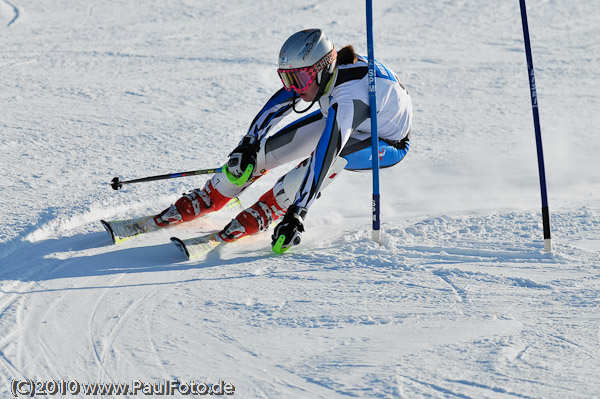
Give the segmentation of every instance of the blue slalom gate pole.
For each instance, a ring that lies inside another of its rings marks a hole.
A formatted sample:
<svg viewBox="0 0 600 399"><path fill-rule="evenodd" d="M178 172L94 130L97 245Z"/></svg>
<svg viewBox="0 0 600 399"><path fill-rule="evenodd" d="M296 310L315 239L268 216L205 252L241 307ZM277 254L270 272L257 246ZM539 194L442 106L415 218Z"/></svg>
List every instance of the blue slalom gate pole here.
<svg viewBox="0 0 600 399"><path fill-rule="evenodd" d="M539 175L541 192L544 244L544 248L547 253L552 251L550 223L550 217L547 194L541 132L539 117L537 93L536 88L532 55L529 32L526 10L525 0L520 0L521 17L522 21L524 39L529 77L530 89L534 123L538 162Z"/></svg>
<svg viewBox="0 0 600 399"><path fill-rule="evenodd" d="M368 71L369 93L370 108L371 130L372 162L373 190L372 199L372 220L373 224L372 231L372 239L376 242L381 243L380 216L380 202L379 179L379 141L377 127L376 79L373 36L372 0L366 0L367 45L368 49Z"/></svg>

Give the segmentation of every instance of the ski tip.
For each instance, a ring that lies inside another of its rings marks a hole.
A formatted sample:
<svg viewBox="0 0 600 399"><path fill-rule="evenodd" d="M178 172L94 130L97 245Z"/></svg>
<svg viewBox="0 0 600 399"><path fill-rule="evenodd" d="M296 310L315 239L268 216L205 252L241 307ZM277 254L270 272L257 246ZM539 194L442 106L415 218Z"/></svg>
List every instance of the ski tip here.
<svg viewBox="0 0 600 399"><path fill-rule="evenodd" d="M187 258L188 260L190 259L190 255L188 250L187 250L186 246L182 240L176 237L171 237L170 239L173 244L180 249Z"/></svg>
<svg viewBox="0 0 600 399"><path fill-rule="evenodd" d="M114 244L116 244L117 243L116 238L114 232L109 223L104 220L100 220L101 223L106 230L108 232L113 243Z"/></svg>

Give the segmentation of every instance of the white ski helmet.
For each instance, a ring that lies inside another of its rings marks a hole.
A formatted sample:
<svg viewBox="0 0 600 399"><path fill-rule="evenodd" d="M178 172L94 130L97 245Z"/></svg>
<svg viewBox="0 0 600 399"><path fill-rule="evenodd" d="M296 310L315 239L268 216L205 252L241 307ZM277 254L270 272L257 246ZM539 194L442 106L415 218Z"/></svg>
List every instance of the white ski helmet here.
<svg viewBox="0 0 600 399"><path fill-rule="evenodd" d="M286 89L301 91L306 90L315 79L320 88L319 96L322 94L323 90L331 77L335 68L337 53L333 44L322 31L321 29L308 29L296 33L287 39L280 50L278 63L279 65L278 73Z"/></svg>

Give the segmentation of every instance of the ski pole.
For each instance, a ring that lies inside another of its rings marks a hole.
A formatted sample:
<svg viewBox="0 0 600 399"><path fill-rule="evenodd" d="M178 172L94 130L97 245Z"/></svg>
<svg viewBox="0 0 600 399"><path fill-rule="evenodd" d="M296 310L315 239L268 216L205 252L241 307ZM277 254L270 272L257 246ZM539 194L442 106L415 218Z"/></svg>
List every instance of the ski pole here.
<svg viewBox="0 0 600 399"><path fill-rule="evenodd" d="M218 167L220 168L203 169L192 171L183 172L168 174L147 177L129 180L125 181L121 181L118 177L113 178L111 182L111 187L115 190L119 189L125 184L144 182L160 180L168 179L191 176L197 175L219 173L223 171L223 167Z"/></svg>

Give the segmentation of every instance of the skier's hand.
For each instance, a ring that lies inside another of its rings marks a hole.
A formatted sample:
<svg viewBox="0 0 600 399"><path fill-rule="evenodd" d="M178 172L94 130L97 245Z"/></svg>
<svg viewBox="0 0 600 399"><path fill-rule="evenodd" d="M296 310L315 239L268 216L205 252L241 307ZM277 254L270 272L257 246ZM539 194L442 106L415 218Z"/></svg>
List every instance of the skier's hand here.
<svg viewBox="0 0 600 399"><path fill-rule="evenodd" d="M231 152L227 166L227 176L231 182L240 186L244 184L252 174L256 166L257 160L257 154L260 148L260 142L256 137L247 135L245 135L237 147Z"/></svg>
<svg viewBox="0 0 600 399"><path fill-rule="evenodd" d="M306 209L293 205L288 208L288 209L286 214L283 219L275 228L272 237L272 248L275 253L283 253L293 246L300 244L302 234L304 231L303 218L306 214Z"/></svg>

